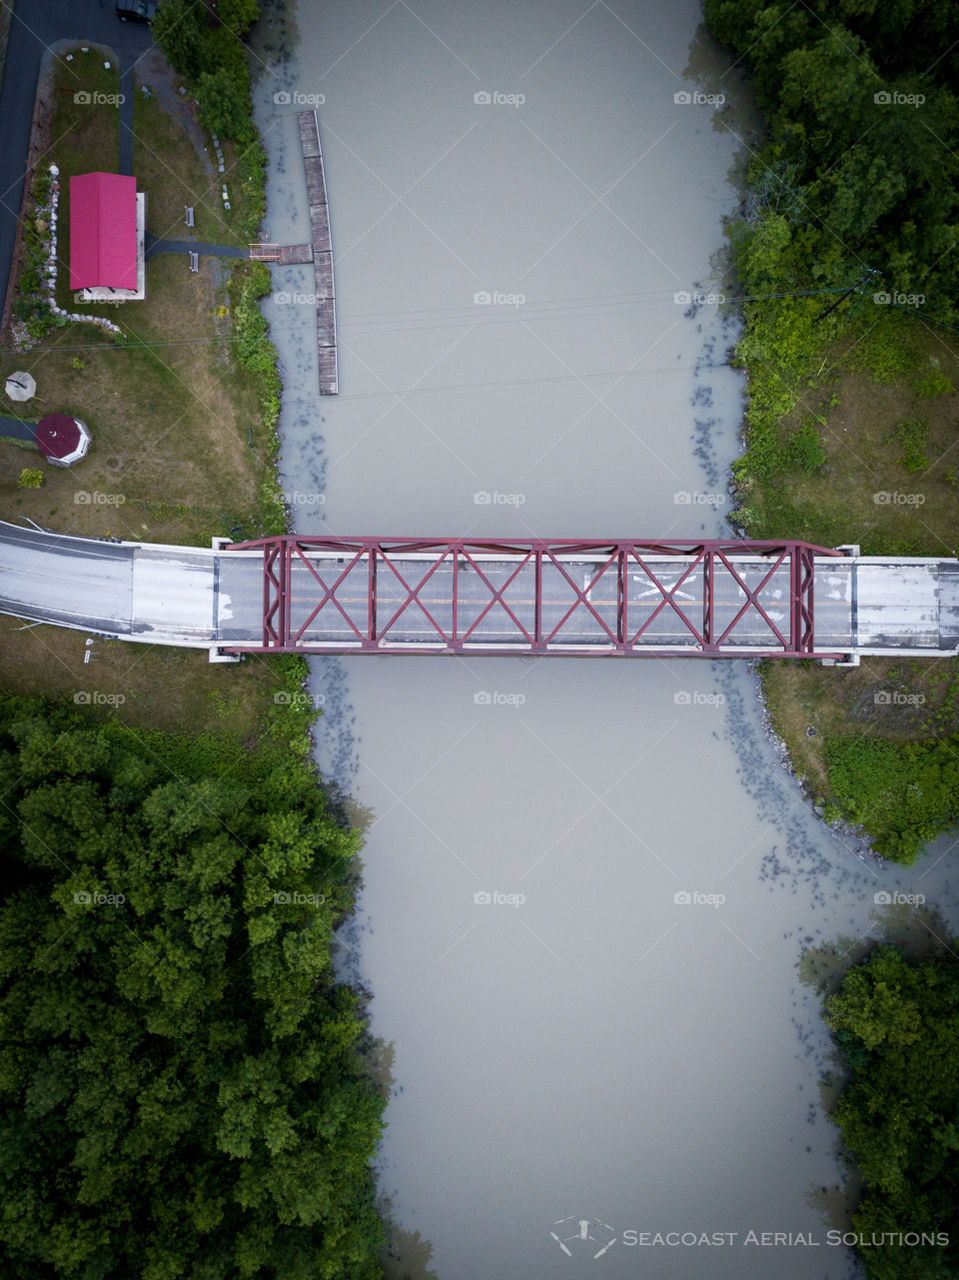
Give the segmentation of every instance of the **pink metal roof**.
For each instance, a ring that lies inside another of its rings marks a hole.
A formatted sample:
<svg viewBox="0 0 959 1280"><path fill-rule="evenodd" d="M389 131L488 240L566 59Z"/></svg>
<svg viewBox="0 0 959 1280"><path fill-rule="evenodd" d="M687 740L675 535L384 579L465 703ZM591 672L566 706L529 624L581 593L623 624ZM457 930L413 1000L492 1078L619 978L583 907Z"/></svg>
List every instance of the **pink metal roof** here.
<svg viewBox="0 0 959 1280"><path fill-rule="evenodd" d="M97 287L137 289L136 179L132 176L94 172L70 177L70 288L74 290Z"/></svg>

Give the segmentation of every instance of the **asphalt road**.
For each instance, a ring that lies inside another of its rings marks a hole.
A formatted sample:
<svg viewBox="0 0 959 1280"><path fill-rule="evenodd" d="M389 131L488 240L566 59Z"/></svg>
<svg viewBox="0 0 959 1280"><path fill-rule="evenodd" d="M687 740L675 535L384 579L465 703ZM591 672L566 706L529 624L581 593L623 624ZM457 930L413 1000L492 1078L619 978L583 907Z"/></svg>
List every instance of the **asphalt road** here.
<svg viewBox="0 0 959 1280"><path fill-rule="evenodd" d="M125 91L132 111L131 70L137 59L153 45L150 29L146 24L118 19L112 0L15 0L0 100L0 119L3 123L3 145L0 149L0 284L7 289L21 203L36 85L43 53L58 41L69 40L108 45L117 56ZM121 129L120 171L128 171L132 154L132 136L127 129Z"/></svg>

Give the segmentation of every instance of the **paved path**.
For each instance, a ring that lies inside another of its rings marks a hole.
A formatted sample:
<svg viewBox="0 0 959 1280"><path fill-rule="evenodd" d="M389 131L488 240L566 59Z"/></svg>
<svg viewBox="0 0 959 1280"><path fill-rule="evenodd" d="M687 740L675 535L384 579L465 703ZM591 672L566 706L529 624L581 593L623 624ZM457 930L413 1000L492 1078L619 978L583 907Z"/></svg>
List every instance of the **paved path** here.
<svg viewBox="0 0 959 1280"><path fill-rule="evenodd" d="M27 441L33 441L35 434L37 423L33 422L25 422L19 419L0 415L0 437L8 439L15 439Z"/></svg>
<svg viewBox="0 0 959 1280"><path fill-rule="evenodd" d="M130 77L135 62L153 43L148 25L119 19L110 0L13 0L13 13L3 81L0 91L0 119L3 131L3 144L0 148L0 290L6 293L23 193L23 189L35 95L42 56L49 47L63 40L106 45L116 53L122 76ZM124 146L128 153L128 163L132 168L132 133L121 128L121 172L131 171L123 166ZM132 119L133 93L128 93L129 113Z"/></svg>
<svg viewBox="0 0 959 1280"><path fill-rule="evenodd" d="M242 247L183 240L159 239L147 231L145 245L145 255L147 259L157 254L197 252L204 256L211 256L227 258L249 258L249 251L247 247Z"/></svg>

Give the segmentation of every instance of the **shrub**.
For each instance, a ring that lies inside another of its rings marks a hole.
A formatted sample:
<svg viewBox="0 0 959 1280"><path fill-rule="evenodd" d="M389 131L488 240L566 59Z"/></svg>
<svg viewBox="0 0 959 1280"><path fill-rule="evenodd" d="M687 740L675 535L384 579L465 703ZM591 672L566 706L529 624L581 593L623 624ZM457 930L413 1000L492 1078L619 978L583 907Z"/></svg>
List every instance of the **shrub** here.
<svg viewBox="0 0 959 1280"><path fill-rule="evenodd" d="M45 477L42 471L36 468L23 468L20 473L17 484L19 489L38 489L43 485Z"/></svg>
<svg viewBox="0 0 959 1280"><path fill-rule="evenodd" d="M895 436L903 451L899 459L907 473L912 474L925 470L929 465L924 452L929 424L923 419L918 417L904 421L897 426Z"/></svg>
<svg viewBox="0 0 959 1280"><path fill-rule="evenodd" d="M826 462L827 458L818 427L812 420L806 420L793 434L789 442L789 456L794 465L809 473L817 473Z"/></svg>

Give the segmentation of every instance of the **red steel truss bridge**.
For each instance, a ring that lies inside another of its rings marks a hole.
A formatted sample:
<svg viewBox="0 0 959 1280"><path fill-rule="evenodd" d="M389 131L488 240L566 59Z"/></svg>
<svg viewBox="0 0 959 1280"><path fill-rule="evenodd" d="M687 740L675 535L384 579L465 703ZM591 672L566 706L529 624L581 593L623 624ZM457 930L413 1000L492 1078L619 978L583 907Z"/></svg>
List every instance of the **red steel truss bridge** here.
<svg viewBox="0 0 959 1280"><path fill-rule="evenodd" d="M257 644L221 633L221 653L265 652L488 655L844 657L850 649L851 601L828 580L846 553L797 541L695 540L529 540L342 537L290 535L231 545L221 557L220 589L229 588L225 569L254 555L262 559L262 636Z"/></svg>
<svg viewBox="0 0 959 1280"><path fill-rule="evenodd" d="M207 548L84 538L0 522L0 613L129 641L206 648L212 661L231 661L246 653L619 656L806 657L854 663L866 654L938 657L959 655L959 562L954 558L860 556L858 547L822 548L797 541L679 540L526 540L283 536L236 544L219 537Z"/></svg>

